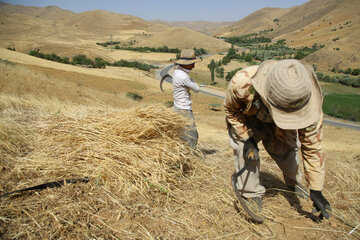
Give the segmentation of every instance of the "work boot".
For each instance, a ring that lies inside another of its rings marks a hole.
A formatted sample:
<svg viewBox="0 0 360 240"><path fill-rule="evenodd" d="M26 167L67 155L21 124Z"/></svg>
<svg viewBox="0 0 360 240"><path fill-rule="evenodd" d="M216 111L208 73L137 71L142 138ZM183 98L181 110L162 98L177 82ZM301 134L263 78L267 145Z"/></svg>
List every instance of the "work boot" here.
<svg viewBox="0 0 360 240"><path fill-rule="evenodd" d="M256 214L261 212L262 208L262 198L260 197L253 197L247 198L243 197L243 200L244 198L246 204L250 210Z"/></svg>
<svg viewBox="0 0 360 240"><path fill-rule="evenodd" d="M291 187L292 186L287 186L287 189L292 192L293 192L300 198L306 200L308 199L310 195L309 194L307 190L304 186L300 184L296 184L295 186Z"/></svg>

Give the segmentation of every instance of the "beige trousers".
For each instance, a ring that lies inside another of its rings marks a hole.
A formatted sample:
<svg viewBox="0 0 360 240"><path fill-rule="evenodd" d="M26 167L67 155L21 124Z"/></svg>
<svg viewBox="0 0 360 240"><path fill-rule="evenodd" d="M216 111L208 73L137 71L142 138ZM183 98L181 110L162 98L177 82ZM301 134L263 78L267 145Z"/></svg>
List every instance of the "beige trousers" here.
<svg viewBox="0 0 360 240"><path fill-rule="evenodd" d="M299 152L300 144L296 130L291 130L285 131L286 136L285 137L286 141L284 141L284 135L281 141L276 134L276 127L274 123L264 123L255 118L251 118L250 124L253 131L256 142L262 141L263 144L266 150L269 154L276 162L280 169L282 170L286 186L293 186L298 183L301 183L302 175L299 166ZM265 189L260 180L260 161L251 161L242 175L238 177L237 187L242 193L245 198L261 196L265 194ZM244 142L240 141L234 129L230 126L228 129L230 144L233 149L235 166L236 172L240 171L244 166L245 162L243 151Z"/></svg>
<svg viewBox="0 0 360 240"><path fill-rule="evenodd" d="M199 136L198 133L196 126L195 121L192 110L190 110L180 109L174 106L174 111L177 112L190 119L190 124L185 127L182 138L192 149L196 149Z"/></svg>

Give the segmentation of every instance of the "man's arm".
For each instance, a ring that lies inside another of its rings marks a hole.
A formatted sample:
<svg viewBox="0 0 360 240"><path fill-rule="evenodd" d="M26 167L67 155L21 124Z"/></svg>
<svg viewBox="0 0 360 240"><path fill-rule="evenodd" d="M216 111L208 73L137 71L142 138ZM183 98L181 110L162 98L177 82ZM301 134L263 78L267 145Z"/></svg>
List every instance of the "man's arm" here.
<svg viewBox="0 0 360 240"><path fill-rule="evenodd" d="M322 191L324 182L325 172L325 166L323 150L322 146L323 130L322 126L323 118L322 114L321 118L317 124L314 124L306 128L299 130L299 139L301 143L301 150L304 161L304 171L306 180L309 185L310 189L318 191Z"/></svg>
<svg viewBox="0 0 360 240"><path fill-rule="evenodd" d="M186 78L184 81L184 85L187 87L189 87L192 91L196 92L196 93L200 91L200 87L198 85L194 80L190 78Z"/></svg>
<svg viewBox="0 0 360 240"><path fill-rule="evenodd" d="M322 126L323 120L323 116L322 114L320 121L316 124L310 126L304 129L299 130L299 139L302 145L301 149L304 162L304 167L305 177L309 185L310 189L310 197L313 202L313 213L321 211L320 215L328 219L330 216L331 209L330 204L327 199L323 196L322 192L323 188L325 173L325 167L322 143L323 131Z"/></svg>
<svg viewBox="0 0 360 240"><path fill-rule="evenodd" d="M246 117L244 113L251 104L253 99L251 93L250 95L249 89L252 85L250 79L254 71L251 71L249 75L247 69L243 69L245 70L238 71L231 80L229 84L224 102L224 106L226 117L226 121L232 126L239 137L241 141L245 141L253 136L252 130L246 125Z"/></svg>

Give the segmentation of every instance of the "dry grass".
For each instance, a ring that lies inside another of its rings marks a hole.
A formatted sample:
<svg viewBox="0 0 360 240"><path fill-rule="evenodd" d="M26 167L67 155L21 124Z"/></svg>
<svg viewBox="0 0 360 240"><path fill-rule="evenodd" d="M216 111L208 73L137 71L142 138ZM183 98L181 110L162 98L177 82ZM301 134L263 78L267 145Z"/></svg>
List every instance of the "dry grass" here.
<svg viewBox="0 0 360 240"><path fill-rule="evenodd" d="M226 146L221 146L217 141L200 143L201 152L214 152L202 160L200 151L193 152L180 141L181 130L185 120L170 110L158 105L121 110L111 107L69 105L67 109L59 113L53 113L39 101L28 99L17 99L2 95L2 113L10 112L28 116L26 123L13 118L18 125L7 124L8 130L13 131L22 125L31 137L22 140L29 150L8 160L12 164L2 169L1 182L2 193L13 190L50 181L72 178L90 177L91 182L68 185L58 189L49 189L38 192L31 192L0 199L0 232L3 238L37 239L42 238L77 239L81 238L112 239L175 239L199 239L232 239L246 236L250 239L280 238L309 239L325 236L329 238L345 237L349 239L355 239L360 236L356 231L350 236L345 235L358 222L359 210L356 204L359 200L358 190L359 176L353 169L360 169L358 161L353 161L352 156L338 163L329 162L330 169L325 193L334 208L332 220L315 224L316 218L309 213L311 202L297 199L293 194L287 192L281 179L281 175L276 165L261 147L262 163L262 180L268 190L264 199L266 222L260 226L248 222L245 213L239 208L240 214L236 212L237 205L229 183L232 153ZM333 151L333 156L329 159L340 159L344 155L339 151ZM46 105L57 106L59 102L48 99ZM352 185L338 184L351 181ZM307 234L299 234L305 230ZM20 130L18 135L23 136Z"/></svg>
<svg viewBox="0 0 360 240"><path fill-rule="evenodd" d="M134 46L139 46L160 47L165 45L171 48L178 48L180 49L197 47L198 48L203 48L212 53L223 52L229 49L231 46L230 44L218 39L210 37L204 34L185 28L171 28L167 30L141 39L136 39L138 42Z"/></svg>
<svg viewBox="0 0 360 240"><path fill-rule="evenodd" d="M176 58L176 54L168 53L157 53L155 52L145 53L133 51L121 50L111 50L107 55L116 61L122 59L135 61L139 61L143 62L143 61L151 63L154 62L158 63L160 62L164 62L168 63L171 59L175 59Z"/></svg>
<svg viewBox="0 0 360 240"><path fill-rule="evenodd" d="M124 111L113 109L76 107L67 113L51 114L33 118L27 125L31 125L32 141L25 141L27 146L33 150L21 157L14 153L14 157L7 160L8 164L2 163L2 192L12 190L14 184L18 188L54 180L86 176L91 178L91 183L78 186L68 186L58 190L47 190L43 193L14 197L9 200L1 199L1 232L5 238L17 237L36 238L41 228L41 236L66 237L76 238L81 236L102 236L106 238L115 235L119 238L123 236L142 236L127 233L130 222L112 231L113 224L117 224L123 214L126 219L136 216L139 208L148 204L154 196L165 202L172 197L172 193L182 187L199 167L204 168L195 161L194 153L178 139L185 121L181 116L161 106L151 106ZM18 127L7 124L9 131L14 130ZM18 226L26 223L20 232ZM109 231L103 232L103 226ZM22 146L17 146L16 149L22 149ZM38 211L47 208L46 212ZM63 223L69 227L63 228Z"/></svg>

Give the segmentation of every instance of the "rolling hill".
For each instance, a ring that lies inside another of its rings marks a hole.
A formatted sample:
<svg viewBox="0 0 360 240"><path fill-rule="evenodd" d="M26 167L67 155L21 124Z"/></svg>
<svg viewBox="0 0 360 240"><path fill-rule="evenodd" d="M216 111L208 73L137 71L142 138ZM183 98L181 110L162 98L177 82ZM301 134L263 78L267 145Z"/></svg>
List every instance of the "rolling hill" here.
<svg viewBox="0 0 360 240"><path fill-rule="evenodd" d="M203 48L213 53L216 52L223 52L228 50L231 46L231 45L223 41L189 29L185 28L171 28L168 30L160 33L155 35L155 34L145 38L134 46L145 46L158 47L166 45L171 48L177 48L181 49L186 48L191 48L195 47L199 48Z"/></svg>
<svg viewBox="0 0 360 240"><path fill-rule="evenodd" d="M62 22L66 26L73 27L75 30L80 29L80 30L103 35L109 35L118 33L125 30L144 30L149 24L146 20L136 17L128 15L121 14L100 10L95 10L91 11L88 11L81 13L75 15L69 19Z"/></svg>
<svg viewBox="0 0 360 240"><path fill-rule="evenodd" d="M224 51L228 49L230 45L222 41L201 33L191 30L183 28L171 28L162 24L151 23L143 19L133 16L115 13L101 10L87 11L78 14L52 6L48 7L29 7L0 3L0 15L1 19L0 30L0 47L6 48L9 47L14 48L18 51L26 53L35 48L48 53L54 52L61 56L73 56L77 54L85 54L92 57L99 56L109 60L107 50L94 44L98 42L117 41L124 45L135 44L135 46L153 46L157 47L165 45L172 48L194 48L192 47L205 48L208 52Z"/></svg>
<svg viewBox="0 0 360 240"><path fill-rule="evenodd" d="M174 21L154 20L149 21L152 23L165 25L171 27L182 27L191 29L195 31L201 32L207 34L212 34L217 32L223 29L232 24L234 23L229 21L225 22L221 22L201 21Z"/></svg>
<svg viewBox="0 0 360 240"><path fill-rule="evenodd" d="M26 15L43 19L51 20L53 21L64 20L77 14L74 13L74 12L67 10L62 9L56 6L38 7L30 7L19 5L15 5L9 4L2 2L0 2L0 10L1 12L14 13L22 14Z"/></svg>
<svg viewBox="0 0 360 240"><path fill-rule="evenodd" d="M287 45L291 47L312 46L316 43L318 45L325 45L325 47L309 56L305 60L320 67L326 71L334 67L344 68L353 67L351 68L359 67L360 63L359 55L360 51L360 30L360 1L356 0L311 0L305 4L287 9L276 9L266 8L258 10L227 28L223 31L216 33L216 36L225 37L238 36L246 34L255 33L266 30L273 29L262 35L272 38L276 41L280 39L286 39Z"/></svg>
<svg viewBox="0 0 360 240"><path fill-rule="evenodd" d="M275 27L274 19L278 18L285 14L289 12L289 9L277 8L263 8L251 14L237 22L229 26L223 30L215 33L216 36L221 37L229 37L243 35L247 34L261 32L259 31L269 29Z"/></svg>

